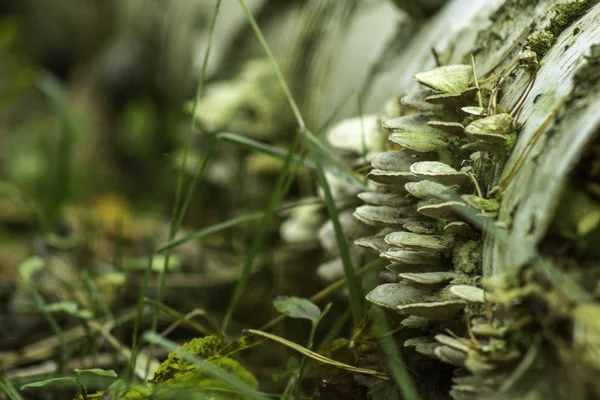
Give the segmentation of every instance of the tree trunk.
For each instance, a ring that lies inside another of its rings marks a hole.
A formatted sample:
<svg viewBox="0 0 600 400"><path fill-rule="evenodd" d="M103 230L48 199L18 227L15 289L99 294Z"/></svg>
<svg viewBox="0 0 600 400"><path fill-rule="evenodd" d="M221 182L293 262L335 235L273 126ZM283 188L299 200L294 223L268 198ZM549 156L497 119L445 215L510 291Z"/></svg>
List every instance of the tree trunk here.
<svg viewBox="0 0 600 400"><path fill-rule="evenodd" d="M485 319L502 334L502 339L471 343L474 353L489 355L492 342L506 347L497 353L507 358L497 366L466 367L475 377L458 381L451 393L457 399L486 398L519 399L595 398L600 395L600 308L597 301L600 296L600 154L600 48L593 45L600 42L600 6L597 0L564 1L548 0L450 0L430 18L431 8L419 13L418 2L395 1L397 5L411 4L403 10L384 0L343 3L313 0L301 15L302 27L293 31L310 33L299 40L291 62L292 86L300 99L309 128L315 131L336 113L337 120L357 115L380 113L387 101L418 89L413 74L443 65L471 64L471 55L484 100L498 104L491 114L510 113L516 121L517 139L502 155L494 155L489 175L480 178L481 191L490 202L499 201L498 218L474 218L482 230L483 246L479 272L487 295L484 308L467 309L467 326L471 317ZM316 27L316 36L305 26ZM267 38L278 48L277 39ZM409 16L405 10L417 12Z"/></svg>
<svg viewBox="0 0 600 400"><path fill-rule="evenodd" d="M444 65L469 64L472 54L477 77L483 82L497 81L490 89L499 89L498 104L513 115L517 123L518 138L514 147L504 160L496 158L493 173L482 188L487 197L499 200L500 206L497 219L485 218L483 222L482 276L488 299L485 315L494 326L507 330L504 345L521 354L517 361L504 365L499 372L475 371L476 380L455 387L451 394L456 398L556 399L600 397L600 307L597 300L600 294L600 159L600 47L593 44L600 43L600 6L597 1L501 0L453 0L429 20L413 21L405 15L400 15L395 37L390 37L370 71L356 86L362 87L362 112L367 113L380 112L386 100L415 90L418 86L413 79L414 73L433 69L438 62ZM330 70L353 60L329 56ZM323 115L327 115L335 106L314 102ZM336 54L344 54L343 46L334 46ZM374 19L372 29L382 21ZM514 325L520 317L523 325Z"/></svg>

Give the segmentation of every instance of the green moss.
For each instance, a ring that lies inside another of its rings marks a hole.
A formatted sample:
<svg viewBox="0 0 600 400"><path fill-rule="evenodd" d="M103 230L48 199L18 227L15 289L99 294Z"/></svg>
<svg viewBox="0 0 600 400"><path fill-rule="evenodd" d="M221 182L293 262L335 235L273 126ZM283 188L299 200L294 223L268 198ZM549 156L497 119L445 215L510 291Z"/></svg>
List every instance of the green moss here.
<svg viewBox="0 0 600 400"><path fill-rule="evenodd" d="M208 398L212 398L222 400L241 400L246 398L242 395L228 391L229 386L222 382L208 375L193 366L188 370L175 376L175 377L156 386L155 391L160 396L161 391L168 392L173 392L179 389L186 389L185 391L187 398L202 400ZM255 389L258 389L258 382L256 378L236 361L229 358L219 358L210 361L210 364L223 370Z"/></svg>
<svg viewBox="0 0 600 400"><path fill-rule="evenodd" d="M120 392L125 393L118 398L122 400L139 400L151 398L159 399L166 398L172 399L176 398L202 400L212 398L216 400L242 400L246 397L229 390L229 386L205 373L192 364L184 360L178 355L170 352L167 359L160 366L151 382L146 384L136 384L125 387L122 383L118 386L111 386L109 392L113 394ZM219 356L218 352L222 346L222 340L214 335L202 338L196 338L182 345L181 349L203 359L215 367L219 368L255 389L259 386L257 379L238 362L230 358ZM106 391L88 395L88 399L100 399L105 397ZM82 398L80 394L77 400Z"/></svg>
<svg viewBox="0 0 600 400"><path fill-rule="evenodd" d="M463 55L462 62L467 64L470 63L470 58L471 54L483 57L487 54L491 54L506 45L507 35L516 29L521 29L523 25L522 22L525 16L530 15L538 4L540 0L517 0L515 1L506 1L490 18L493 23L478 33L473 50Z"/></svg>
<svg viewBox="0 0 600 400"><path fill-rule="evenodd" d="M505 145L505 150L507 154L511 154L516 144L518 137L516 133L511 134L507 135Z"/></svg>
<svg viewBox="0 0 600 400"><path fill-rule="evenodd" d="M191 397L201 399L210 398L232 400L245 398L236 393L203 389L208 387L213 388L228 389L227 385L202 371L192 364L184 360L178 354L170 353L167 359L160 365L152 382L156 384L155 391L169 390L175 388L189 388L191 391L186 391ZM196 338L182 345L181 349L194 355L223 370L254 388L258 388L258 382L255 377L236 361L230 358L218 356L218 353L222 346L222 340L214 335L202 338Z"/></svg>
<svg viewBox="0 0 600 400"><path fill-rule="evenodd" d="M123 400L139 400L146 399L150 397L152 393L152 385L148 384L144 385L138 384L130 386L129 390L120 398Z"/></svg>
<svg viewBox="0 0 600 400"><path fill-rule="evenodd" d="M159 367L152 382L164 382L171 379L176 378L181 374L185 373L196 368L192 364L184 360L178 355L174 353L170 353L167 358ZM209 359L217 353L221 344L221 339L215 336L209 336L202 338L196 338L182 345L181 349L203 359Z"/></svg>
<svg viewBox="0 0 600 400"><path fill-rule="evenodd" d="M474 277L473 276L465 275L459 275L458 277L452 280L452 284L455 285L470 285L468 286L474 285L475 281Z"/></svg>
<svg viewBox="0 0 600 400"><path fill-rule="evenodd" d="M553 7L552 11L554 15L547 28L530 36L526 45L538 55L538 60L542 58L554 44L557 38L563 31L574 23L578 19L584 15L593 5L597 4L599 0L583 0L579 1L574 1L564 4L560 4Z"/></svg>
<svg viewBox="0 0 600 400"><path fill-rule="evenodd" d="M538 60L542 58L548 51L552 47L556 40L556 38L547 28L530 36L526 44L527 48L528 47L537 54Z"/></svg>
<svg viewBox="0 0 600 400"><path fill-rule="evenodd" d="M556 5L553 10L556 14L551 21L549 29L551 33L557 36L565 30L565 29L582 16L594 5L598 3L598 0L583 0L579 1L572 1L568 3Z"/></svg>
<svg viewBox="0 0 600 400"><path fill-rule="evenodd" d="M459 272L463 272L467 274L478 274L481 262L482 253L481 242L477 240L465 241L454 246L452 252L452 258L454 269Z"/></svg>

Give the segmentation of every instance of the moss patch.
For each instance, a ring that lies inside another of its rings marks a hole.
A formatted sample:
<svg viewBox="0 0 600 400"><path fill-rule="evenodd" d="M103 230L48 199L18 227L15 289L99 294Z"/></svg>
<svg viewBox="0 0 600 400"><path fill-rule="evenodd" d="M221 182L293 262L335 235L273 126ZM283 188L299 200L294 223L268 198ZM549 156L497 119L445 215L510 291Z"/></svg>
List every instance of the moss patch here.
<svg viewBox="0 0 600 400"><path fill-rule="evenodd" d="M480 273L480 269L482 253L481 241L476 240L465 241L454 246L452 250L452 257L454 270L468 274L476 274Z"/></svg>
<svg viewBox="0 0 600 400"><path fill-rule="evenodd" d="M149 383L141 385L136 384L125 388L115 388L118 392L123 393L119 398L132 400L152 398L161 398L168 393L168 398L196 399L241 400L246 398L242 395L229 390L229 386L207 374L175 353L170 353L167 359L161 364L154 377ZM222 347L222 340L214 335L202 338L196 338L182 345L181 349L190 353L233 376L255 389L259 386L257 379L238 362L230 358L219 356L218 352ZM96 399L104 398L106 392L98 392L87 397L91 399ZM174 397L181 389L181 397ZM107 392L117 393L112 389Z"/></svg>
<svg viewBox="0 0 600 400"><path fill-rule="evenodd" d="M580 18L593 6L597 4L600 0L583 0L579 1L574 1L564 4L560 4L553 7L551 11L554 13L554 17L550 20L548 27L541 31L531 36L528 40L526 45L538 55L538 60L542 58L554 44L558 36L567 28Z"/></svg>
<svg viewBox="0 0 600 400"><path fill-rule="evenodd" d="M539 32L532 34L528 39L526 46L536 53L539 59L545 55L555 42L557 38L548 30L546 29Z"/></svg>
<svg viewBox="0 0 600 400"><path fill-rule="evenodd" d="M598 0L583 0L579 1L574 1L564 4L556 5L553 10L557 13L551 21L549 29L551 33L557 36L559 35L574 22L581 17L593 6L598 3Z"/></svg>
<svg viewBox="0 0 600 400"><path fill-rule="evenodd" d="M156 372L153 382L165 382L189 371L195 369L193 365L183 359L178 355L174 353L170 353L167 359L160 366ZM209 360L219 349L222 340L215 336L209 336L202 338L196 338L182 345L180 349L190 353L204 360Z"/></svg>
<svg viewBox="0 0 600 400"><path fill-rule="evenodd" d="M470 57L471 53L474 55L491 54L506 45L507 35L520 26L523 27L520 21L525 15L530 15L538 4L540 0L519 0L515 1L507 1L489 18L493 23L488 27L479 32L476 39L473 51L468 53L463 56L462 62L467 64L470 63Z"/></svg>

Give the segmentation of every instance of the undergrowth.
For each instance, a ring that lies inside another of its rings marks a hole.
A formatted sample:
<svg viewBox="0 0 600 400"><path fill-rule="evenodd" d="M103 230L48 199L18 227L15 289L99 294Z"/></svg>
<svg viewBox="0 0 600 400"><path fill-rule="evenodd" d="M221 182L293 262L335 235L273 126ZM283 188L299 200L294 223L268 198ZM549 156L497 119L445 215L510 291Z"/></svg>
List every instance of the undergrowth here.
<svg viewBox="0 0 600 400"><path fill-rule="evenodd" d="M340 160L319 139L327 126L320 127L313 133L306 124L284 77L257 23L243 1L238 1L270 63L295 118L296 131L287 149L228 132L212 132L190 179L188 174L194 139L198 132L194 117L190 118L186 141L177 173L168 234L165 243L151 243L137 295L137 306L126 309L112 308L94 280L84 274L84 290L92 301L85 303L77 300L47 301L40 293L38 275L43 274L48 262L48 257L31 257L19 267L39 313L43 314L54 334L41 347L48 349L39 356L34 349L25 349L28 364L50 358L58 361L53 372L16 374L1 377L0 389L11 400L27 398L34 394L40 398L64 398L75 392L78 399L207 398L224 399L306 398L315 394L315 378L356 385L352 374L373 378L385 386L387 398L417 399L416 390L393 340L385 314L367 304L364 298L369 278L383 266L380 261L367 262L362 267L353 264L339 219L339 212L327 176L328 172L364 186L364 179ZM324 288L308 299L289 297L279 299L275 306L284 311L259 329L235 322L236 310L247 294L255 268L269 251L269 240L274 224L283 213L307 202L290 199L300 173L309 169L324 192L324 200L308 200L324 206L333 225L344 268L344 278ZM208 239L216 233L252 226L251 243L245 250L245 258L224 314L211 315L202 309L186 313L168 306L165 302L169 274L176 260L172 252L187 244ZM189 208L215 155L224 144L249 152L260 153L281 161L277 178L263 211L248 212L183 235L179 234ZM68 203L73 172L70 168L78 129L66 99L66 93L55 78L46 74L39 84L60 126L58 150L46 183L51 195L40 209L33 206L41 235L52 235ZM250 361L252 354L274 351L265 342L272 341L274 346L283 346L291 351L288 364L279 366L279 379L284 381L282 393L263 393L259 388L275 386L259 380ZM303 346L280 336L280 325L288 317L311 320L311 328ZM221 3L217 0L210 25L209 43L206 48L191 112L194 116L205 85L205 77ZM28 206L27 195L6 182L1 194ZM99 349L108 344L115 361L102 368L95 367ZM90 369L68 368L75 354L89 356ZM180 326L194 333L182 347L180 333L173 340L165 338ZM369 355L379 357L375 369L356 366L357 359ZM114 266L124 265L122 245L116 245ZM349 303L349 313L328 313L332 304L319 308L326 301L333 301L333 308L343 309ZM117 243L126 241L122 220L117 226ZM328 336L317 328L325 323L332 327ZM172 323L167 330L158 331L166 321ZM155 289L149 288L153 278L158 280ZM347 289L347 298L338 294ZM390 378L397 384L389 387Z"/></svg>

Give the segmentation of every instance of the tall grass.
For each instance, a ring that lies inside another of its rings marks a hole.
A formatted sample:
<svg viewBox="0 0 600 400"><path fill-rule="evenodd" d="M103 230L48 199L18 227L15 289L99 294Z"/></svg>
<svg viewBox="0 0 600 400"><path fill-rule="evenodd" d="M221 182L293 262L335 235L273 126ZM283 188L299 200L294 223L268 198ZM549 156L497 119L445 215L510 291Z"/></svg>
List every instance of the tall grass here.
<svg viewBox="0 0 600 400"><path fill-rule="evenodd" d="M285 160L275 186L275 190L272 192L260 225L254 235L254 239L250 248L239 279L235 287L234 292L221 326L221 331L226 332L229 323L236 307L246 287L251 271L253 263L263 244L264 239L272 218L274 216L279 205L287 191L285 187L289 188L289 180L291 176L292 159L299 142L296 138Z"/></svg>
<svg viewBox="0 0 600 400"><path fill-rule="evenodd" d="M357 281L355 277L347 244L340 224L336 206L329 187L322 165L322 158L328 157L331 158L329 153L326 149L308 129L297 104L287 84L280 68L256 21L246 6L244 0L238 0L261 46L268 58L289 104L298 125L298 135L302 136L307 146L313 154L320 183L325 193L325 199L330 217L333 223L336 235L336 239L344 267L344 271L350 294L350 301L354 321L357 322L363 318L363 308L364 300ZM342 169L346 168L344 164L338 161L337 164L338 168Z"/></svg>
<svg viewBox="0 0 600 400"><path fill-rule="evenodd" d="M167 242L151 252L138 299L132 338L133 343L128 367L134 373L142 345L140 328L148 302L153 309L150 331L143 336L150 345L150 361L155 345L160 346L177 353L209 374L231 386L236 391L254 399L265 399L262 395L222 371L216 370L202 360L184 353L173 343L162 338L156 334L159 312L169 309L161 306L171 252L174 248L190 240L197 240L219 231L252 221L261 220L259 227L256 231L244 265L220 328L222 333L226 333L238 304L246 288L255 259L263 248L267 231L274 216L281 210L290 207L282 202L296 177L297 168L304 167L314 169L324 193L324 201L333 224L340 255L344 268L344 278L311 297L312 301L320 301L343 287L348 287L351 314L355 326L365 317L365 303L359 277L382 266L379 260L357 270L352 265L349 249L339 220L338 205L333 197L326 173L330 172L343 175L350 181L364 186L364 182L346 165L335 157L318 138L321 128L315 136L308 128L279 67L258 25L242 0L238 0L271 64L295 117L298 126L294 141L289 150L285 151L238 135L222 132L213 135L187 189L184 188L185 176L194 129L194 115L204 87L204 80L210 55L214 32L220 10L221 0L216 0L214 13L209 30L209 39L196 89L188 135L188 141L183 153L171 213L171 223ZM259 151L285 161L265 210L261 212L250 213L200 230L183 238L176 238L189 205L215 150L221 141L226 141L254 151ZM156 299L150 302L146 298L154 256L159 252L164 252L165 258L164 266L159 273L159 281ZM90 281L87 288L93 294L96 303L108 319L115 318L102 303ZM64 196L53 200L53 216L64 201ZM64 179L68 178L68 164L58 166L57 177L64 172ZM9 384L2 382L0 389L7 389L11 398L18 398L18 392L11 393ZM63 194L68 192L68 179L57 183ZM299 150L303 147L310 151L313 159L305 159L306 155ZM209 333L198 324L191 323L187 325L205 333ZM272 326L284 317L279 317L267 325ZM65 138L69 137L69 126L65 125ZM171 313L179 322L184 321L181 316Z"/></svg>

